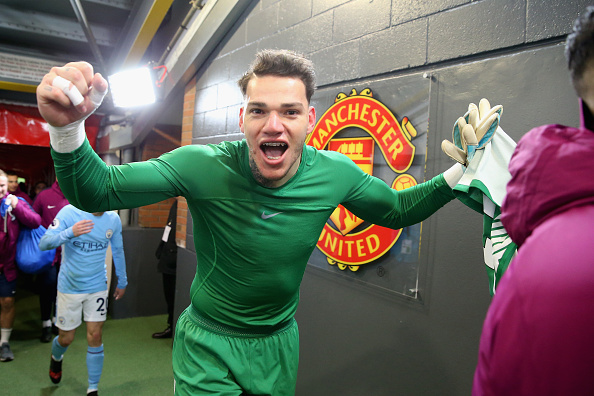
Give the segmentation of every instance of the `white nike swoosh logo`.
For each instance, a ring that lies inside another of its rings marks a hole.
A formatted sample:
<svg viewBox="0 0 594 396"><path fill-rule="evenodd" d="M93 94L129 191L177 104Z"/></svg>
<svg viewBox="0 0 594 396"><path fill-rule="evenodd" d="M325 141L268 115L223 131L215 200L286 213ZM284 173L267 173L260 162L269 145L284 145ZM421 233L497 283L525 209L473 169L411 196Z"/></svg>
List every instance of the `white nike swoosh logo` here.
<svg viewBox="0 0 594 396"><path fill-rule="evenodd" d="M49 205L47 207L48 209L52 209L56 207L55 206Z"/></svg>
<svg viewBox="0 0 594 396"><path fill-rule="evenodd" d="M263 213L262 211L261 218L265 220L280 214L284 212L279 212L271 214L266 215L264 211Z"/></svg>

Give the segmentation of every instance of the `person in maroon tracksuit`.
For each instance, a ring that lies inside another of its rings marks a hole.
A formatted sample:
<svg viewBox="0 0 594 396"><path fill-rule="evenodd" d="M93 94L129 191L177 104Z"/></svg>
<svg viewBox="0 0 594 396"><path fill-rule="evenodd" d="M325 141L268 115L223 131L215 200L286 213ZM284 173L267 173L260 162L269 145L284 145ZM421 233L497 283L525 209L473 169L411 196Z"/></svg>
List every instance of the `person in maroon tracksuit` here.
<svg viewBox="0 0 594 396"><path fill-rule="evenodd" d="M0 361L5 362L13 360L14 356L10 348L9 341L15 316L15 310L14 305L15 299L17 270L15 262L16 247L21 225L30 228L37 228L41 223L41 217L24 201L8 193L8 179L6 173L0 169L0 196L2 200L0 204L0 210L2 217L0 228L0 325L1 329L0 352Z"/></svg>
<svg viewBox="0 0 594 396"><path fill-rule="evenodd" d="M518 253L501 279L485 319L479 347L478 363L474 379L472 396L594 395L594 309L594 159L594 7L590 5L577 21L566 43L566 54L573 84L580 99L581 122L578 128L556 124L539 126L526 133L518 143L509 165L511 177L502 209L501 221L518 248Z"/></svg>

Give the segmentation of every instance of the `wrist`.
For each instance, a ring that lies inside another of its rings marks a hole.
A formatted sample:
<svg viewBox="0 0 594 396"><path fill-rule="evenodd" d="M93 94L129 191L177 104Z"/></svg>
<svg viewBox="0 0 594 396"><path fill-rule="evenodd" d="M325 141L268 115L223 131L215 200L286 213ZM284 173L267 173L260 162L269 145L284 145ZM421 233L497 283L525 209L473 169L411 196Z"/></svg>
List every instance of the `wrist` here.
<svg viewBox="0 0 594 396"><path fill-rule="evenodd" d="M457 163L442 173L446 182L450 188L454 188L458 183L462 177L464 173L463 167L460 163Z"/></svg>
<svg viewBox="0 0 594 396"><path fill-rule="evenodd" d="M56 152L63 153L71 152L80 147L84 142L86 136L84 126L84 119L82 119L61 127L57 127L49 125L49 130L51 146Z"/></svg>

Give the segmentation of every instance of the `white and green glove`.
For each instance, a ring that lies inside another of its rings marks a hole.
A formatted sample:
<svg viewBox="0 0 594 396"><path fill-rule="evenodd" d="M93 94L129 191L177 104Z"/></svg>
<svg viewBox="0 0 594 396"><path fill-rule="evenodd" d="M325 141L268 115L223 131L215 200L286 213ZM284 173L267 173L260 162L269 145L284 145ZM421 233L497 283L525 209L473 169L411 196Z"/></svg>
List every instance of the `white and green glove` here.
<svg viewBox="0 0 594 396"><path fill-rule="evenodd" d="M484 259L489 280L489 291L493 296L498 282L507 268L517 249L500 221L500 210L505 194L505 187L511 176L508 170L509 160L517 144L499 127L502 111L502 105L492 107L487 99L481 99L478 107L471 102L465 115L457 120L453 129L453 142L443 140L441 149L450 157L464 166L464 173L453 189L454 194L462 203L483 215L483 247Z"/></svg>
<svg viewBox="0 0 594 396"><path fill-rule="evenodd" d="M452 142L445 140L442 143L442 149L446 155L458 162L467 167L474 156L476 150L482 149L490 142L499 126L500 119L503 109L500 104L491 108L489 101L484 98L480 100L478 108L474 103L470 103L467 111L465 115L457 120L454 126L452 136Z"/></svg>

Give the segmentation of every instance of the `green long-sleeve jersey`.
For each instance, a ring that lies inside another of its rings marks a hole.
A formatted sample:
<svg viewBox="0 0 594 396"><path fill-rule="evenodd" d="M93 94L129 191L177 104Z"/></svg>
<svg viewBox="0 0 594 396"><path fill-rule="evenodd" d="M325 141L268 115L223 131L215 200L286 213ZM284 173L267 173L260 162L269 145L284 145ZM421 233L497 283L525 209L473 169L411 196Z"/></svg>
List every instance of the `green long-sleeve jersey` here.
<svg viewBox="0 0 594 396"><path fill-rule="evenodd" d="M455 197L442 175L403 191L393 190L383 181L365 173L347 157L337 152L320 151L305 145L297 173L283 187L266 188L256 182L249 167L248 147L245 140L214 145L195 145L185 146L148 161L108 167L93 151L88 142L71 153L52 152L61 189L72 204L88 212L93 212L142 206L177 196L185 197L192 216L197 269L191 288L191 304L200 315L217 322L240 329L254 329L274 327L291 319L297 309L300 285L306 265L324 225L335 208L341 204L357 216L372 223L396 229L421 222Z"/></svg>

